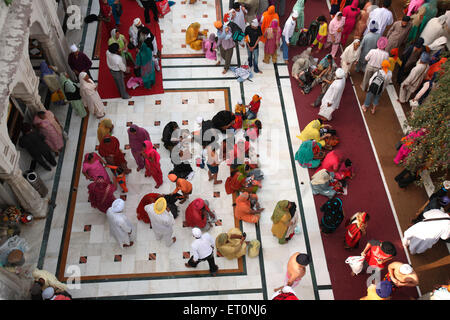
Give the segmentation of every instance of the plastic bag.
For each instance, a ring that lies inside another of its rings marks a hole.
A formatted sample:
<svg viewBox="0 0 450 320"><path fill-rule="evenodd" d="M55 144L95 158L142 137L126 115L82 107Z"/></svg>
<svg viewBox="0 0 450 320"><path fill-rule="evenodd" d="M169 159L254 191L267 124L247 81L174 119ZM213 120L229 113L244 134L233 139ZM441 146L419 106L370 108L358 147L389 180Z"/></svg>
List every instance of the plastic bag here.
<svg viewBox="0 0 450 320"><path fill-rule="evenodd" d="M345 263L349 264L354 274L355 272L356 276L358 274L362 271L364 264L364 260L366 259L362 256L349 256L345 261Z"/></svg>
<svg viewBox="0 0 450 320"><path fill-rule="evenodd" d="M163 17L171 11L168 0L157 1L156 4L158 9L159 15L159 17Z"/></svg>
<svg viewBox="0 0 450 320"><path fill-rule="evenodd" d="M260 247L260 242L257 240L251 240L248 246L248 257L252 258L257 256L259 255Z"/></svg>

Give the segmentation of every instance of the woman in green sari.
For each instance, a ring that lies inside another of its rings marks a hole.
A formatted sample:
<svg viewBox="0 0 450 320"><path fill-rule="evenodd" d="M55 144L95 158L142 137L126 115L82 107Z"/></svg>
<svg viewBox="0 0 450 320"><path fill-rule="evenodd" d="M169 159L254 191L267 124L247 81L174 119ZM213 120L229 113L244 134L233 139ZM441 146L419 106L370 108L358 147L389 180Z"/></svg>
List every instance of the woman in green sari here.
<svg viewBox="0 0 450 320"><path fill-rule="evenodd" d="M412 16L413 25L408 35L407 42L415 42L417 36L421 34L421 33L425 27L429 20L436 16L438 11L437 6L437 0L429 0L420 7L417 13Z"/></svg>
<svg viewBox="0 0 450 320"><path fill-rule="evenodd" d="M111 32L111 36L108 41L108 46L109 46L113 43L117 43L119 46L119 51L123 58L130 61L134 64L134 61L132 56L130 52L128 52L128 42L124 35L120 33L118 29L113 29Z"/></svg>
<svg viewBox="0 0 450 320"><path fill-rule="evenodd" d="M296 45L298 41L301 32L304 27L304 6L305 0L297 0L297 1L292 10L298 12L298 16L296 20L296 27L293 34L290 39L290 42L292 45Z"/></svg>
<svg viewBox="0 0 450 320"><path fill-rule="evenodd" d="M136 57L136 66L139 66L141 71L141 76L143 80L144 86L145 88L150 89L155 82L155 69L153 61L153 54L152 50L153 46L148 37L143 43Z"/></svg>
<svg viewBox="0 0 450 320"><path fill-rule="evenodd" d="M79 85L71 81L67 73L61 73L59 76L59 80L62 88L67 99L69 101L72 108L81 118L85 117L87 114L86 109L81 99L82 99L80 93Z"/></svg>
<svg viewBox="0 0 450 320"><path fill-rule="evenodd" d="M302 167L307 168L317 168L320 164L321 160L324 156L322 151L321 153L321 145L316 142L317 141L311 140L306 140L308 141L303 141L295 155L295 160L297 160Z"/></svg>

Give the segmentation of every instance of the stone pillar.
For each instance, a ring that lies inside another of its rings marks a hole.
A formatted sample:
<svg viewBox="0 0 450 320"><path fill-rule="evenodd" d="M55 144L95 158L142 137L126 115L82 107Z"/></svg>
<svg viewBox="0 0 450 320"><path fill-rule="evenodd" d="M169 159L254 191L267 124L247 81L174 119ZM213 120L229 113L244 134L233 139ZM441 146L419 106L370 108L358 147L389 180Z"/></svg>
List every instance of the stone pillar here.
<svg viewBox="0 0 450 320"><path fill-rule="evenodd" d="M66 72L70 74L71 70L68 65L67 60L68 55L63 57L66 52L60 54L58 50L54 41L55 38L40 37L36 37L39 41L43 49L48 60L48 64L51 65L56 66L59 72Z"/></svg>
<svg viewBox="0 0 450 320"><path fill-rule="evenodd" d="M41 98L36 88L35 92L31 94L14 92L14 97L21 99L27 106L29 108L34 112L32 113L36 113L39 111L44 111L46 110L41 100Z"/></svg>
<svg viewBox="0 0 450 320"><path fill-rule="evenodd" d="M12 191L13 191L21 206L24 210L31 213L36 218L45 218L47 214L48 206L48 198L42 198L39 194L23 176L21 170L16 167L13 171L7 174L3 173L0 173L0 178L6 181L9 185Z"/></svg>

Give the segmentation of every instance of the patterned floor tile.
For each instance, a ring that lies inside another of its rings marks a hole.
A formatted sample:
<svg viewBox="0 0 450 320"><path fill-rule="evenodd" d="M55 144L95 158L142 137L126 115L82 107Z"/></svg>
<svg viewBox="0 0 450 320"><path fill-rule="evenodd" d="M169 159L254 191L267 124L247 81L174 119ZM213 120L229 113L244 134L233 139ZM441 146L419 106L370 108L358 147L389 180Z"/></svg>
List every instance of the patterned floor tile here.
<svg viewBox="0 0 450 320"><path fill-rule="evenodd" d="M114 258L114 262L121 262L122 260L122 255L115 255Z"/></svg>

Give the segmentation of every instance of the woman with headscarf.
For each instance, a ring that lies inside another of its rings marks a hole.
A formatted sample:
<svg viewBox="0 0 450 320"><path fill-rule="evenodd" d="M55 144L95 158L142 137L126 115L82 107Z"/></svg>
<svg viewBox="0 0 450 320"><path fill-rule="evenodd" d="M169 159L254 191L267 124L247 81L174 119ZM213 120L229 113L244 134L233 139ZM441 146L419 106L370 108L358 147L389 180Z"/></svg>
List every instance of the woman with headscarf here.
<svg viewBox="0 0 450 320"><path fill-rule="evenodd" d="M423 45L424 41L420 36L413 45L411 45L403 51L401 58L402 64L397 74L397 78L396 80L398 84L401 84L415 65L418 60L425 49Z"/></svg>
<svg viewBox="0 0 450 320"><path fill-rule="evenodd" d="M105 116L104 105L98 93L97 88L97 84L91 79L89 77L86 72L82 72L79 74L80 88L80 94L82 98L84 105L88 107L90 113L94 115L98 118L101 118Z"/></svg>
<svg viewBox="0 0 450 320"><path fill-rule="evenodd" d="M335 78L335 74L337 67L336 63L332 62L317 76L316 77L310 87L314 87L315 85L320 83L321 87L321 90L316 99L311 105L313 107L318 107L321 105L322 99L328 89L333 82L334 78Z"/></svg>
<svg viewBox="0 0 450 320"><path fill-rule="evenodd" d="M74 83L70 78L68 74L64 72L60 74L59 79L60 83L65 95L67 100L69 101L72 108L77 114L79 117L83 118L88 114L81 99L79 84Z"/></svg>
<svg viewBox="0 0 450 320"><path fill-rule="evenodd" d="M111 33L110 32L116 25L115 21L113 16L112 7L109 5L108 0L99 0L100 8L100 12L99 16L100 20L104 23L106 28L107 34Z"/></svg>
<svg viewBox="0 0 450 320"><path fill-rule="evenodd" d="M409 101L410 103L411 108L411 112L410 116L412 117L414 116L414 112L419 105L423 104L423 103L430 93L433 88L435 88L436 84L437 81L439 77L437 72L435 73L434 73L431 79L425 81L422 87L417 93L413 99Z"/></svg>
<svg viewBox="0 0 450 320"><path fill-rule="evenodd" d="M263 63L269 63L271 57L273 64L277 62L277 53L280 44L281 34L281 29L279 26L279 21L274 19L271 23L269 28L266 29L263 35L266 39L264 47L264 56Z"/></svg>
<svg viewBox="0 0 450 320"><path fill-rule="evenodd" d="M205 34L205 32L200 32L200 23L196 22L195 22L191 24L190 24L186 31L186 44L187 44L194 50L201 50L202 48L203 39L202 38Z"/></svg>
<svg viewBox="0 0 450 320"><path fill-rule="evenodd" d="M195 227L202 229L202 231L208 231L213 225L217 221L216 217L209 207L208 201L200 198L197 198L190 203L186 209L185 214L185 226L194 228Z"/></svg>
<svg viewBox="0 0 450 320"><path fill-rule="evenodd" d="M429 66L430 57L428 53L423 52L419 60L416 65L411 71L406 78L401 84L400 89L398 101L401 103L407 103L410 97L419 87L422 83L425 76L428 70Z"/></svg>
<svg viewBox="0 0 450 320"><path fill-rule="evenodd" d="M388 31L386 36L388 40L388 44L385 50L389 52L394 48L399 48L403 44L404 44L407 36L410 31L412 24L410 21L410 17L404 16L401 20L394 22Z"/></svg>
<svg viewBox="0 0 450 320"><path fill-rule="evenodd" d="M293 224L293 218L295 215L295 211L296 207L295 203L291 202L287 200L283 200L278 202L271 217L273 224L271 230L272 234L278 239L279 244L283 244L287 243L287 238L289 238L288 230L289 226Z"/></svg>
<svg viewBox="0 0 450 320"><path fill-rule="evenodd" d="M40 65L40 77L42 81L46 84L48 88L51 93L51 102L58 104L64 104L66 100L65 96L61 88L61 84L59 80L58 75L52 70L56 67L49 67L45 61L42 61Z"/></svg>
<svg viewBox="0 0 450 320"><path fill-rule="evenodd" d="M145 163L144 159L142 155L142 148L144 141L151 141L149 134L145 129L134 124L132 124L127 131L129 139L129 143L132 154L137 164L137 171L139 171L145 167Z"/></svg>
<svg viewBox="0 0 450 320"><path fill-rule="evenodd" d="M323 157L323 152L321 152L321 148L322 148L320 144L313 140L307 140L303 141L295 155L295 160L297 160L301 167L306 168L317 168L320 164L321 160Z"/></svg>
<svg viewBox="0 0 450 320"><path fill-rule="evenodd" d="M88 185L88 191L89 195L88 200L92 207L97 209L104 213L110 208L112 204L116 199L114 195L116 188L112 183L103 179L100 175L95 181Z"/></svg>
<svg viewBox="0 0 450 320"><path fill-rule="evenodd" d="M62 127L52 112L48 110L44 111L40 111L34 116L33 124L45 138L46 143L52 150L56 155L60 152L64 145L63 131Z"/></svg>
<svg viewBox="0 0 450 320"><path fill-rule="evenodd" d="M234 211L234 215L237 220L241 220L250 223L256 223L260 220L261 212L265 209L260 207L258 202L258 198L256 194L249 194L248 192L244 192L239 195L236 199L236 205Z"/></svg>
<svg viewBox="0 0 450 320"><path fill-rule="evenodd" d="M369 81L374 73L378 71L383 61L389 59L389 54L384 50L387 45L388 41L386 37L380 37L377 42L377 48L370 50L367 54L364 59L367 61L367 65L365 71L363 80L361 84L361 89L366 92Z"/></svg>
<svg viewBox="0 0 450 320"><path fill-rule="evenodd" d="M212 60L217 61L217 46L216 37L215 33L210 33L208 39L204 40L202 44L203 51L205 54L205 58Z"/></svg>
<svg viewBox="0 0 450 320"><path fill-rule="evenodd" d="M120 149L120 145L119 140L115 137L110 135L106 135L101 141L99 147L99 153L105 160L107 164L114 166L118 166L123 169L125 174L129 174L131 171L127 166L127 162L125 159L124 153Z"/></svg>
<svg viewBox="0 0 450 320"><path fill-rule="evenodd" d="M144 26L139 18L135 18L133 21L133 24L130 26L129 31L130 47L134 48L138 47L139 43L139 39L138 34L139 36L139 31L143 29L145 27Z"/></svg>
<svg viewBox="0 0 450 320"><path fill-rule="evenodd" d="M261 31L263 35L260 40L264 43L266 42L266 38L264 36L266 29L270 27L272 22L272 20L277 19L275 20L280 21L278 14L275 11L275 7L276 6L272 5L268 7L267 11L264 12L261 19Z"/></svg>
<svg viewBox="0 0 450 320"><path fill-rule="evenodd" d="M341 61L341 67L348 76L352 67L359 59L361 52L360 44L360 40L359 39L355 39L348 47L346 47L344 51L340 57Z"/></svg>
<svg viewBox="0 0 450 320"><path fill-rule="evenodd" d="M317 142L323 148L326 144L325 138L330 135L320 133L322 128L331 128L331 126L329 125L325 125L321 119L317 119L312 121L300 132L302 133L296 137L302 141L313 140Z"/></svg>
<svg viewBox="0 0 450 320"><path fill-rule="evenodd" d="M155 82L155 68L153 60L153 52L158 48L153 48L153 44L151 38L147 38L142 44L138 53L136 57L136 66L140 67L141 77L143 81L145 88L150 89Z"/></svg>
<svg viewBox="0 0 450 320"><path fill-rule="evenodd" d="M447 36L449 33L449 27L447 24L447 17L445 14L438 17L432 18L427 24L420 35L420 37L424 39L424 45L429 45L434 41L439 38L443 36Z"/></svg>
<svg viewBox="0 0 450 320"><path fill-rule="evenodd" d="M112 29L111 32L111 36L108 41L108 46L109 46L114 43L117 43L119 46L119 54L126 60L131 61L134 65L134 60L130 52L128 52L128 42L124 35L120 33L118 29Z"/></svg>
<svg viewBox="0 0 450 320"><path fill-rule="evenodd" d="M102 177L105 181L109 182L111 181L107 172L106 171L104 166L106 165L105 161L95 152L85 154L82 170L82 172L88 180L95 181L97 177Z"/></svg>
<svg viewBox="0 0 450 320"><path fill-rule="evenodd" d="M345 22L342 33L342 39L341 43L345 46L347 42L347 40L354 28L356 23L356 20L361 11L358 7L359 4L359 0L353 0L352 4L348 6L344 7L343 11L342 9L342 14L345 19Z"/></svg>
<svg viewBox="0 0 450 320"><path fill-rule="evenodd" d="M123 211L125 206L124 200L120 199L116 199L112 204L110 208L107 210L106 214L110 229L110 233L116 240L121 248L129 247L133 245L136 238L136 228L131 222Z"/></svg>
<svg viewBox="0 0 450 320"><path fill-rule="evenodd" d="M378 25L375 21L371 21L369 25L369 28L370 32L365 35L364 36L361 42L361 51L359 60L356 66L356 72L361 72L359 71L365 72L367 61L365 58L369 52L371 50L377 48L377 43L381 36L377 31L378 29Z"/></svg>
<svg viewBox="0 0 450 320"><path fill-rule="evenodd" d="M425 27L432 18L436 17L438 10L437 6L438 0L426 0L426 3L422 6L425 7L425 12L417 34L421 34Z"/></svg>
<svg viewBox="0 0 450 320"><path fill-rule="evenodd" d="M370 113L375 114L376 107L379 103L379 100L383 92L390 83L392 78L392 72L389 70L390 64L388 60L384 60L381 64L381 70L376 71L371 77L368 83L368 89L364 103L361 107L365 113L373 102L373 106ZM384 81L382 87L378 86L374 86L371 84L377 83L375 80L380 78Z"/></svg>
<svg viewBox="0 0 450 320"><path fill-rule="evenodd" d="M411 0L408 5L406 15L409 16L410 16L418 11L421 6L425 3L425 0Z"/></svg>
<svg viewBox="0 0 450 320"><path fill-rule="evenodd" d="M216 237L215 244L217 250L221 255L230 260L237 259L246 254L247 247L246 236L240 229L236 228L232 228L226 233L221 233Z"/></svg>
<svg viewBox="0 0 450 320"><path fill-rule="evenodd" d="M299 81L299 78L303 72L305 72L309 69L313 62L313 59L311 55L312 49L313 48L307 48L299 55L294 56L292 59L293 64L292 67L291 73L292 77L298 81Z"/></svg>
<svg viewBox="0 0 450 320"><path fill-rule="evenodd" d="M313 195L321 194L329 198L330 199L334 197L336 193L335 189L330 184L334 177L334 173L332 172L327 172L327 170L326 169L322 169L314 174L311 178L311 186Z"/></svg>
<svg viewBox="0 0 450 320"><path fill-rule="evenodd" d="M366 3L364 7L360 12L356 20L354 35L354 38L361 39L362 39L364 31L366 30L367 26L368 19L372 8L376 7L375 5L374 7L370 1Z"/></svg>
<svg viewBox="0 0 450 320"><path fill-rule="evenodd" d="M339 45L341 41L341 37L343 29L345 22L345 17L343 17L342 13L338 12L334 18L331 21L328 27L328 32L327 41L329 45L330 43L332 47L331 52L332 57L335 58Z"/></svg>
<svg viewBox="0 0 450 320"><path fill-rule="evenodd" d="M297 0L292 10L296 12L296 26L292 35L290 39L290 43L294 45L296 45L298 41L300 35L304 27L304 6L305 0Z"/></svg>
<svg viewBox="0 0 450 320"><path fill-rule="evenodd" d="M320 117L324 120L330 121L332 119L332 115L335 110L339 108L340 103L343 92L344 92L346 80L345 75L345 71L341 68L336 69L336 78L330 86L325 94L322 99L322 103L318 115Z"/></svg>
<svg viewBox="0 0 450 320"><path fill-rule="evenodd" d="M398 64L400 68L402 64L402 62L399 57L399 50L398 48L394 48L390 51L389 62L390 63L389 70L394 73L395 67Z"/></svg>
<svg viewBox="0 0 450 320"><path fill-rule="evenodd" d="M156 149L153 146L152 142L148 140L143 142L141 151L142 155L145 160L145 177L153 177L156 183L155 188L159 188L163 182L162 174L160 162L160 156Z"/></svg>
<svg viewBox="0 0 450 320"><path fill-rule="evenodd" d="M101 142L105 136L110 135L112 134L114 126L111 120L112 119L104 119L98 123L97 136L99 142Z"/></svg>
<svg viewBox="0 0 450 320"><path fill-rule="evenodd" d="M328 26L326 18L323 16L319 16L317 19L320 25L319 28L316 38L313 42L311 46L312 48L316 45L318 45L318 51L320 51L327 40L328 30Z"/></svg>
<svg viewBox="0 0 450 320"><path fill-rule="evenodd" d="M369 219L370 219L369 215L365 212L358 212L350 218L346 224L346 230L344 242L344 248L349 249L358 248L361 237L366 234Z"/></svg>

